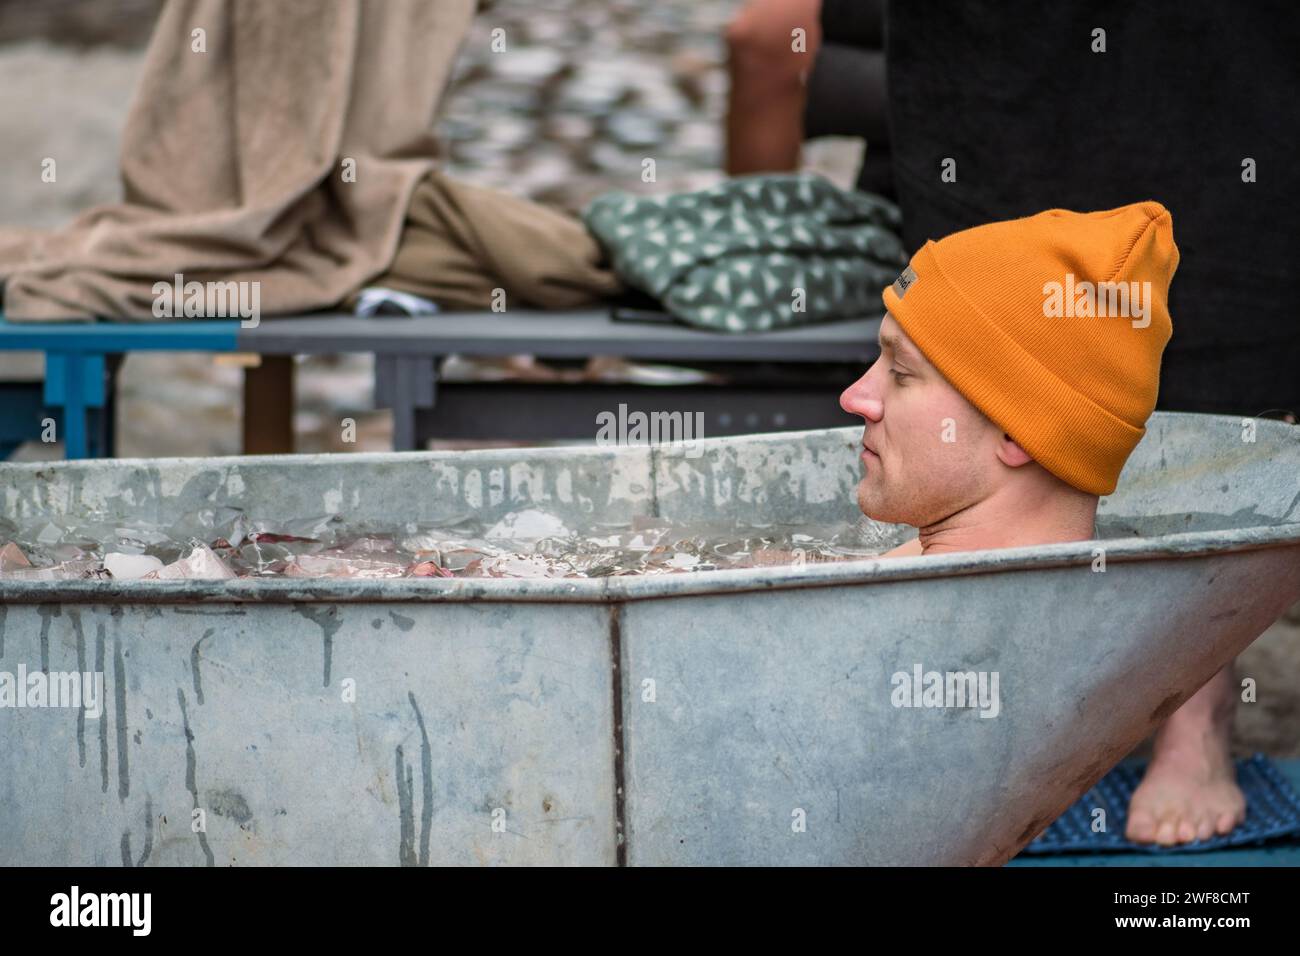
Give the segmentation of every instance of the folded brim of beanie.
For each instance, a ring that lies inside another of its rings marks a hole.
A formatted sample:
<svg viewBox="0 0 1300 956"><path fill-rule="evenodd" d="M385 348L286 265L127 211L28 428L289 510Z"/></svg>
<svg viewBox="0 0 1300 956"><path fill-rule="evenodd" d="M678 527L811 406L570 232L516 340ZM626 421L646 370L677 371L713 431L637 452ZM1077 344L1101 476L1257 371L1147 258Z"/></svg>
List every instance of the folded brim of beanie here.
<svg viewBox="0 0 1300 956"><path fill-rule="evenodd" d="M925 357L961 395L1018 443L1041 466L1075 488L1101 496L1114 492L1123 463L1146 432L1116 417L1053 373L991 320L946 278L933 253L934 242L929 242L912 257L911 268L916 277L899 296L895 285L884 288L884 305ZM1112 467L1097 467L1095 463L1106 463Z"/></svg>

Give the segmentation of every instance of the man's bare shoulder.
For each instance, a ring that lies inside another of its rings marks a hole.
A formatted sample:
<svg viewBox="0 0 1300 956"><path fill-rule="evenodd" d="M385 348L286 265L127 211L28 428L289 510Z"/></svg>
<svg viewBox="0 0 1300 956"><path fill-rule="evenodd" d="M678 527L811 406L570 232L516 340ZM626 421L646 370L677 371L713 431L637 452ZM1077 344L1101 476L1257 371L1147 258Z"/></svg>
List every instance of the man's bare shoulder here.
<svg viewBox="0 0 1300 956"><path fill-rule="evenodd" d="M918 536L891 550L879 556L883 558L893 557L914 556L923 554L922 549Z"/></svg>

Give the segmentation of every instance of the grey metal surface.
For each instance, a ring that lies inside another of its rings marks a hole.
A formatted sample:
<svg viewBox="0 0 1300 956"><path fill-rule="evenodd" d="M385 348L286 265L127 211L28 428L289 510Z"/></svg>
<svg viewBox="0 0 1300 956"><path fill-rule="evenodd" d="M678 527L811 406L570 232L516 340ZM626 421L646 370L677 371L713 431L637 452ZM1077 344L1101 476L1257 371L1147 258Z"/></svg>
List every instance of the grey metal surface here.
<svg viewBox="0 0 1300 956"><path fill-rule="evenodd" d="M421 444L417 431L417 409L433 408L438 390L437 374L435 369L436 357L424 355L397 355L389 353L378 353L375 357L374 380L374 402L376 407L392 408L393 446L395 451L414 450ZM480 423L484 418L476 414L473 418Z"/></svg>
<svg viewBox="0 0 1300 956"><path fill-rule="evenodd" d="M843 427L853 419L838 406L836 384L823 382L820 387L744 386L670 386L598 384L444 383L439 385L436 405L419 407L413 416L413 449L432 439L590 440L597 427L597 415L626 404L629 413L640 411L646 415L679 413L692 423L697 413L703 416L700 434L714 437L772 431ZM394 418L394 446L399 442Z"/></svg>
<svg viewBox="0 0 1300 956"><path fill-rule="evenodd" d="M42 863L274 862L565 862L692 863L1002 863L1300 596L1300 429L1264 420L1248 444L1239 418L1157 414L1100 516L1144 530L1144 536L940 556L634 579L0 583L0 670L70 667L103 654L109 707L98 725L69 711L0 711L0 863ZM853 518L857 429L711 440L698 460L673 447L92 462L0 466L0 505L10 518L100 510L170 522L225 502L285 516L343 512L356 522L435 521L542 506L583 531L650 513L675 520L822 521ZM893 707L890 676L920 663L926 670L999 672L999 712ZM209 811L203 840L187 824L194 806ZM357 679L357 704L340 701L343 677ZM506 830L492 831L494 809L504 809ZM1106 571L1094 572L1095 548L1104 547Z"/></svg>
<svg viewBox="0 0 1300 956"><path fill-rule="evenodd" d="M212 605L9 605L0 667L82 671L102 660L109 700L103 717L87 720L78 709L0 710L0 865L40 863L88 865L613 864L616 859L610 670L602 607L548 605L525 615L510 605ZM194 809L204 810L203 833L192 830Z"/></svg>
<svg viewBox="0 0 1300 956"><path fill-rule="evenodd" d="M878 353L876 342L880 317L825 323L761 333L734 335L707 332L682 325L613 321L606 309L571 311L448 312L431 316L358 318L347 314L263 319L257 327L238 330L238 349L266 354L371 351L377 354L501 356L525 353L547 358L579 358L598 354L640 359L714 361L871 362Z"/></svg>
<svg viewBox="0 0 1300 956"><path fill-rule="evenodd" d="M626 605L622 623L629 862L633 864L997 864L1009 859L1300 596L1300 545L1283 550L1137 565L1112 563L1105 574L1093 574L1087 565L1017 574L965 576L864 588L715 597L660 606ZM892 707L891 675L923 670L999 673L997 716L986 719L977 710ZM638 695L646 680L656 682L653 703Z"/></svg>

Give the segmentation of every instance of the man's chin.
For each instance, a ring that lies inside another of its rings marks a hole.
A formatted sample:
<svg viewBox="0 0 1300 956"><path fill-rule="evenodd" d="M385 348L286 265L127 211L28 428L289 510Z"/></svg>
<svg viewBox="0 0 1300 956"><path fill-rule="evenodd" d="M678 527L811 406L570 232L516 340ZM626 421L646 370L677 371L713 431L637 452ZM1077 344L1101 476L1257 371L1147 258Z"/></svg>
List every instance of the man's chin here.
<svg viewBox="0 0 1300 956"><path fill-rule="evenodd" d="M871 494L860 484L856 495L858 508L865 516L874 520L887 523L892 523L889 519L882 516L889 510L882 507L882 503L878 500L878 496Z"/></svg>
<svg viewBox="0 0 1300 956"><path fill-rule="evenodd" d="M867 517L875 521L886 524L911 524L906 515L901 514L880 494L878 489L866 489L865 480L857 486L856 497L859 510Z"/></svg>

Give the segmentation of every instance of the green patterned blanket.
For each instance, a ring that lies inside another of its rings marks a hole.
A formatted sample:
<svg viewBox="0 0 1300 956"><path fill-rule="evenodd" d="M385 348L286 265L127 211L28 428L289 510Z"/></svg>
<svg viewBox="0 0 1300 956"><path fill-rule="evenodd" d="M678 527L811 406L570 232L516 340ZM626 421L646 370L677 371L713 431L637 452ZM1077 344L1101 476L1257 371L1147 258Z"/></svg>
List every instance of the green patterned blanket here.
<svg viewBox="0 0 1300 956"><path fill-rule="evenodd" d="M584 221L602 245L617 274L628 285L660 299L665 308L685 323L717 331L749 332L837 319L877 315L884 310L879 294L908 262L900 237L901 216L897 207L879 195L841 190L823 178L809 174L768 174L735 178L705 190L666 196L638 196L616 191L597 197L584 213Z"/></svg>

